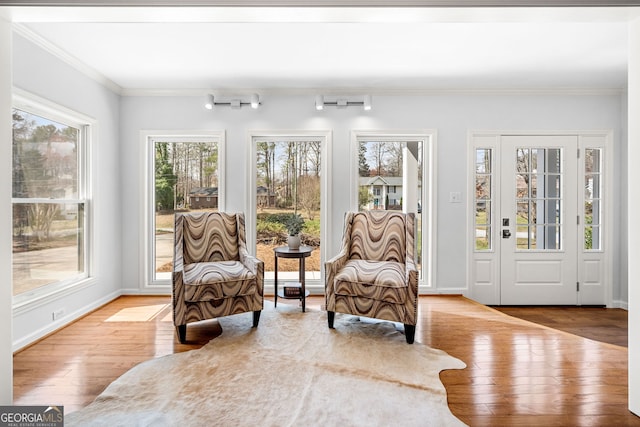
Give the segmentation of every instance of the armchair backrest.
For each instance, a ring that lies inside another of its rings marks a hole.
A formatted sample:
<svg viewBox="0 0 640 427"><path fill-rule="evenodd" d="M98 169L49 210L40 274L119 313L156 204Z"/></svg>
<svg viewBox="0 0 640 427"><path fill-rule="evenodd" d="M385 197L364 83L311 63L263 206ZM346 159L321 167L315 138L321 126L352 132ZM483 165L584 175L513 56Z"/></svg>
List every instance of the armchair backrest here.
<svg viewBox="0 0 640 427"><path fill-rule="evenodd" d="M363 212L348 212L345 219L345 244L348 240L349 259L356 259L382 261L392 261L405 263L407 255L414 260L414 227L413 214L406 214L394 211L367 211Z"/></svg>
<svg viewBox="0 0 640 427"><path fill-rule="evenodd" d="M243 214L229 214L221 212L201 212L203 213L176 214L176 246L182 245L183 259L184 264L200 262L210 262L234 260L239 260L239 249L240 245L246 246L244 231L244 221Z"/></svg>

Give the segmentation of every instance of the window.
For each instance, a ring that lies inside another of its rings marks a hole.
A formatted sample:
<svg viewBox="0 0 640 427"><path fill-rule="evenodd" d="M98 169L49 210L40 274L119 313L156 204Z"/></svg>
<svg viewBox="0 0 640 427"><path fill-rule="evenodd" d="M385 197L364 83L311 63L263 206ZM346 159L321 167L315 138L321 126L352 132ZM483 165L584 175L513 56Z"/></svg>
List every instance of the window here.
<svg viewBox="0 0 640 427"><path fill-rule="evenodd" d="M558 250L562 248L561 235L561 221L562 181L561 160L562 150L558 148L517 148L516 153L516 165L517 169L515 177L516 183L516 237L518 250Z"/></svg>
<svg viewBox="0 0 640 427"><path fill-rule="evenodd" d="M475 251L492 250L491 230L493 197L492 196L492 180L493 176L492 163L492 149L488 148L477 148L475 157L476 161L475 166L475 192L474 196L475 216Z"/></svg>
<svg viewBox="0 0 640 427"><path fill-rule="evenodd" d="M414 141L359 138L358 143L358 207L359 211L374 210L392 210L412 212L417 213L422 190L423 141ZM418 270L421 271L422 241L422 224L421 215L416 215L417 231L416 237ZM374 187L371 194L368 189L377 182L384 182L388 184ZM404 188L403 182L405 175L412 188ZM409 201L405 208L404 204L408 197ZM402 198L396 198L396 191Z"/></svg>
<svg viewBox="0 0 640 427"><path fill-rule="evenodd" d="M310 256L305 261L305 277L306 287L312 292L322 291L324 286L322 265L327 256L327 248L331 248L331 234L325 225L329 223L327 212L330 208L331 188L329 181L331 166L332 136L330 131L280 131L249 131L250 149L247 169L252 171L246 187L247 208L246 212L247 248L265 262L265 293L273 292L274 272L274 251L269 249L270 245L280 246L285 245L286 233L280 222L282 218L277 215L280 209L283 216L290 215L294 210L293 198L288 198L287 194L293 174L297 175L298 197L298 213L302 215L305 222L301 236L302 244L315 247ZM297 261L281 259L278 263L278 280L285 282L290 280L297 281ZM295 166L282 159L292 159L297 158ZM320 203L313 194L319 194L315 184L319 184ZM287 184L287 168L289 168L289 184ZM294 265L286 265L285 261L293 261ZM308 199L303 201L300 196Z"/></svg>
<svg viewBox="0 0 640 427"><path fill-rule="evenodd" d="M256 149L255 191L256 221L256 253L258 258L265 261L265 278L270 280L274 277L273 248L287 244L287 234L285 224L290 215L297 214L303 218L304 224L301 233L302 244L313 247L311 255L305 262L305 281L319 279L321 272L322 241L321 236L322 166L322 141L318 139L284 136L280 138L253 138ZM290 280L297 281L299 264L297 260L282 259L278 264L279 280Z"/></svg>
<svg viewBox="0 0 640 427"><path fill-rule="evenodd" d="M601 148L587 148L585 151L585 174L584 178L585 202L583 214L584 222L584 249L589 250L601 250L601 230L602 229L601 218L602 203L601 194L602 179L601 152Z"/></svg>
<svg viewBox="0 0 640 427"><path fill-rule="evenodd" d="M221 177L222 176L220 159L224 136L221 132L210 135L185 136L179 134L167 136L146 136L149 160L149 182L153 183L149 191L149 202L146 208L149 212L148 247L146 251L148 284L168 284L171 279L173 256L174 218L176 212L215 211L220 209L223 195Z"/></svg>
<svg viewBox="0 0 640 427"><path fill-rule="evenodd" d="M13 170L12 187L13 257L13 295L31 294L38 289L56 284L67 285L88 277L87 236L88 223L87 192L86 184L88 176L85 158L88 130L88 125L75 120L64 111L50 111L50 107L42 108L43 112L38 108L13 108Z"/></svg>
<svg viewBox="0 0 640 427"><path fill-rule="evenodd" d="M365 130L352 132L351 154L352 158L351 189L351 208L359 211L385 209L416 213L416 259L419 272L420 287L430 288L434 286L437 262L436 243L436 230L434 220L436 207L434 197L435 180L434 155L436 147L436 131L428 130L417 132L382 132ZM379 196L374 195L374 187L382 191ZM390 194L389 188L395 190L394 194Z"/></svg>

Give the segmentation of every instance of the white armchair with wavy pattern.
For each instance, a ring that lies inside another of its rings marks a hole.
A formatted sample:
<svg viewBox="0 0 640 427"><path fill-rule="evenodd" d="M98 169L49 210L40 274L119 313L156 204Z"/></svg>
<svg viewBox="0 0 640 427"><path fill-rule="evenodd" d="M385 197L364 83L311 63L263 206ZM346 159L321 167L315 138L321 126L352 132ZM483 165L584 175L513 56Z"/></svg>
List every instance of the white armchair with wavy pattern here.
<svg viewBox="0 0 640 427"><path fill-rule="evenodd" d="M413 213L404 213L393 211L369 211L367 212L348 212L345 216L342 245L339 254L325 263L325 294L329 328L333 328L335 313L343 313L399 322L403 323L407 342L411 345L414 341L418 304L418 273L415 262L415 217Z"/></svg>
<svg viewBox="0 0 640 427"><path fill-rule="evenodd" d="M175 214L174 257L172 277L173 287L173 317L180 342L184 343L186 339L186 327L188 323L253 311L253 327L257 327L263 305L264 263L247 253L246 244L244 213L203 212L201 213Z"/></svg>

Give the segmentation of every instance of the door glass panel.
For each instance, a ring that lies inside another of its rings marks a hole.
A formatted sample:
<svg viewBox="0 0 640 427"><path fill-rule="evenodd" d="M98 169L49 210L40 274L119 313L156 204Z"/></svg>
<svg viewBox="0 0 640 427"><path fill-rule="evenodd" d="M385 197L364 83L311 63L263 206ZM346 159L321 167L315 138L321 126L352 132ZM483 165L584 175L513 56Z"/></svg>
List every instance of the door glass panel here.
<svg viewBox="0 0 640 427"><path fill-rule="evenodd" d="M475 222L474 226L475 232L475 250L479 251L492 249L491 230L492 214L491 216L492 194L492 149L488 148L476 148L475 183Z"/></svg>
<svg viewBox="0 0 640 427"><path fill-rule="evenodd" d="M561 172L560 167L561 167L560 162L560 149L546 149L546 160L545 164L547 165L546 172L550 174L558 174Z"/></svg>
<svg viewBox="0 0 640 427"><path fill-rule="evenodd" d="M529 227L525 225L518 225L516 228L516 237L517 249L528 249L531 244L531 236L529 232Z"/></svg>
<svg viewBox="0 0 640 427"><path fill-rule="evenodd" d="M547 195L551 197L552 196L561 197L561 188L560 184L561 180L560 175L548 175L547 178L547 182L546 186L547 190Z"/></svg>
<svg viewBox="0 0 640 427"><path fill-rule="evenodd" d="M476 201L475 231L475 250L485 250L490 249L491 237L491 229L490 220L492 216L491 213L491 202L483 201Z"/></svg>
<svg viewBox="0 0 640 427"><path fill-rule="evenodd" d="M491 185L491 176L486 176L480 175L476 177L476 193L477 199L490 199L491 191L490 193Z"/></svg>
<svg viewBox="0 0 640 427"><path fill-rule="evenodd" d="M517 210L516 223L519 224L529 224L529 211L530 211L529 207L529 203L530 202L527 201L523 202L518 202L517 205Z"/></svg>
<svg viewBox="0 0 640 427"><path fill-rule="evenodd" d="M601 153L601 149L597 148L590 148L585 150L585 174L584 181L585 201L583 215L585 227L584 228L584 250L601 250Z"/></svg>
<svg viewBox="0 0 640 427"><path fill-rule="evenodd" d="M562 179L561 170L561 149L553 148L517 148L516 153L516 159L515 186L516 190L517 248L521 250L561 250L561 238L560 227L562 223L561 198Z"/></svg>

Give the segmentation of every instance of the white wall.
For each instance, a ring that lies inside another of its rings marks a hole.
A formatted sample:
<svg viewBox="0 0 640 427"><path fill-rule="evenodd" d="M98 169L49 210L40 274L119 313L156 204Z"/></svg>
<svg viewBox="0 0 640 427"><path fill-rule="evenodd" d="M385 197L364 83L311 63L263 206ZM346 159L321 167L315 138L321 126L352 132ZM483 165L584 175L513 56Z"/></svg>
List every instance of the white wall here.
<svg viewBox="0 0 640 427"><path fill-rule="evenodd" d="M227 210L246 210L244 193L248 174L245 158L248 151L247 133L251 130L329 130L333 132L331 231L333 235L330 257L337 251L342 230L343 213L350 208L348 183L351 163L349 157L350 131L355 130L404 130L437 129L437 183L438 205L436 226L438 231L436 291L448 293L466 291L464 261L467 206L463 203L448 203L449 191L461 192L465 201L467 173L466 152L468 130L606 130L613 129L615 149L619 153L622 117L622 95L483 95L399 96L373 96L373 111L365 113L359 108L314 110L314 96L263 96L263 107L257 110L246 108L240 110L218 107L211 112L203 108L203 98L187 97L123 97L121 107L121 158L123 178L127 191L123 191L123 207L129 220L123 221L123 287L131 290L140 288L140 242L143 235L139 224L141 191L140 175L141 159L140 130L171 130L188 129L225 130L227 134ZM614 301L619 302L621 291L619 264L614 273ZM617 182L613 201L619 206L622 199ZM623 248L616 247L613 256L616 260L625 255ZM622 225L620 232L627 233Z"/></svg>
<svg viewBox="0 0 640 427"><path fill-rule="evenodd" d="M13 314L13 346L17 349L48 333L89 310L107 302L120 294L122 281L120 257L121 245L121 216L119 148L118 134L120 97L19 35L13 34L13 83L15 87L97 120L97 140L91 142L91 166L93 179L91 183L93 197L90 207L93 217L93 242L89 243L94 250L92 275L95 279L89 286L65 296L48 298L24 308ZM56 323L52 319L52 312L64 308L66 315ZM10 179L3 181L10 185ZM10 209L7 203L3 209ZM1 158L10 158L10 154ZM11 170L3 166L2 170Z"/></svg>

